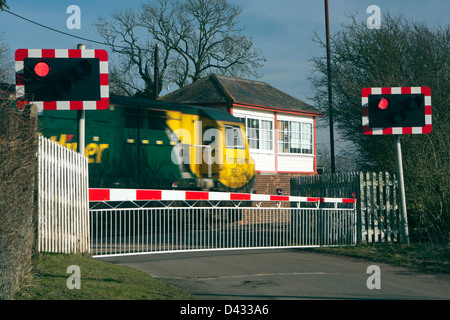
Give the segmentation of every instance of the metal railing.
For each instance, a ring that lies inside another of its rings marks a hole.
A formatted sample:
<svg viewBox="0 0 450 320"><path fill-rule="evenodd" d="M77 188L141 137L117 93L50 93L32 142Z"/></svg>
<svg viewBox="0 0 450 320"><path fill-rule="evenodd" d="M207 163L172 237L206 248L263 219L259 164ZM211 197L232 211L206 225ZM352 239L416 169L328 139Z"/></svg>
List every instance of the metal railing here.
<svg viewBox="0 0 450 320"><path fill-rule="evenodd" d="M110 195L114 193L117 196L108 196L105 201L99 201L98 195L106 190L95 190L91 195L94 200L91 204L91 253L95 256L190 251L268 248L282 248L355 245L356 241L356 215L354 199L314 198L284 197L264 203L276 202L276 206L264 207L259 203L251 207L252 202L230 201L228 197L237 198L239 194L218 193L192 192L183 198L180 191L166 193L166 197L157 196L158 191L146 190L148 200L131 195L139 194L139 190L108 190ZM280 207L281 202L289 203L292 207ZM250 195L257 198L263 195Z"/></svg>

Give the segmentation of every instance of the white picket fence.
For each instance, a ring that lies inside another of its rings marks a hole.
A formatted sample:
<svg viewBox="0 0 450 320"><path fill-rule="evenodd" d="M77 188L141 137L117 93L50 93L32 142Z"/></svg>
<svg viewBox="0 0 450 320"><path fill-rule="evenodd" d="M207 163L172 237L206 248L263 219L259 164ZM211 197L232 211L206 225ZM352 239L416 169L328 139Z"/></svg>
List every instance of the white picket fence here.
<svg viewBox="0 0 450 320"><path fill-rule="evenodd" d="M398 242L401 232L398 192L398 184L396 175L385 172L369 172L365 173L359 172L350 172L352 173L329 174L294 177L291 181L291 195L306 194L310 196L335 197L345 197L354 193L358 201L357 205L358 217L358 242Z"/></svg>
<svg viewBox="0 0 450 320"><path fill-rule="evenodd" d="M52 141L39 135L38 165L38 252L71 253L77 253L90 252L90 236L88 176L88 161L86 157Z"/></svg>

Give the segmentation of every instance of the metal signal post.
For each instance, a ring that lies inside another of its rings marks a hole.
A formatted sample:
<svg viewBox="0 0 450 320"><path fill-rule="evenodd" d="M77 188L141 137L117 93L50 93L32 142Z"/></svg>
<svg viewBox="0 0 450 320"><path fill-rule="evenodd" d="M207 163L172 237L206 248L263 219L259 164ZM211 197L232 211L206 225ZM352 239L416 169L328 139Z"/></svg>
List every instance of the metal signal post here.
<svg viewBox="0 0 450 320"><path fill-rule="evenodd" d="M408 228L407 213L406 202L404 182L403 172L402 157L401 145L400 140L400 135L394 135L395 149L395 154L396 166L399 182L400 199L401 211L401 223L402 227L401 232L402 242L405 244L409 244L409 237Z"/></svg>
<svg viewBox="0 0 450 320"><path fill-rule="evenodd" d="M80 153L84 155L85 145L85 110L77 110L77 116L78 136L78 142L77 149L78 153ZM77 44L77 49L83 50L85 49L85 45L81 44Z"/></svg>

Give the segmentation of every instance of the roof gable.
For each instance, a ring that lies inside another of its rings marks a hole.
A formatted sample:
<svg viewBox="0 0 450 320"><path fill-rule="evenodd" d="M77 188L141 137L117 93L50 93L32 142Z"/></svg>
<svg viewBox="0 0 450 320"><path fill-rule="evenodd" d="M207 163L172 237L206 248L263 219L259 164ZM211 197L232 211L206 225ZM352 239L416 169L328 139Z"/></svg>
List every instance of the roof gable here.
<svg viewBox="0 0 450 320"><path fill-rule="evenodd" d="M214 81L212 81L211 76L199 80L175 91L164 96L159 99L161 100L174 103L193 104L204 104L227 103L234 102L226 93L220 85Z"/></svg>
<svg viewBox="0 0 450 320"><path fill-rule="evenodd" d="M173 102L195 104L222 104L231 103L286 110L299 111L321 114L319 110L298 99L291 96L275 88L264 82L237 78L223 75L213 74L189 85L179 89L162 97L161 100Z"/></svg>

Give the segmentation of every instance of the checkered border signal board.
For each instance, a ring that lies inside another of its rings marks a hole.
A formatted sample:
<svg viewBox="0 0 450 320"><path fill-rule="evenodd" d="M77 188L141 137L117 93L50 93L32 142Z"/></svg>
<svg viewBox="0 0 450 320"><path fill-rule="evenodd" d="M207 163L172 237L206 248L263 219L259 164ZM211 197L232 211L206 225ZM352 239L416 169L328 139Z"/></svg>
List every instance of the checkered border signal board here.
<svg viewBox="0 0 450 320"><path fill-rule="evenodd" d="M388 135L395 134L393 135L406 134L429 134L432 130L431 101L431 91L429 87L378 87L374 88L362 88L362 121L363 133L367 135ZM368 110L368 96L371 94L416 94L424 93L425 101L425 126L421 127L399 127L377 128L373 128L369 127Z"/></svg>
<svg viewBox="0 0 450 320"><path fill-rule="evenodd" d="M108 64L108 55L106 50L88 49L17 49L15 53L16 88L16 105L20 110L26 104L30 103L25 95L24 78L24 58L98 58L100 65L100 100L96 101L30 101L37 106L38 110L100 110L109 108L109 87Z"/></svg>

